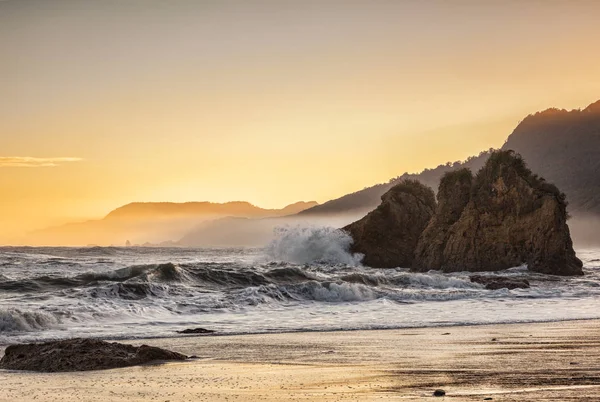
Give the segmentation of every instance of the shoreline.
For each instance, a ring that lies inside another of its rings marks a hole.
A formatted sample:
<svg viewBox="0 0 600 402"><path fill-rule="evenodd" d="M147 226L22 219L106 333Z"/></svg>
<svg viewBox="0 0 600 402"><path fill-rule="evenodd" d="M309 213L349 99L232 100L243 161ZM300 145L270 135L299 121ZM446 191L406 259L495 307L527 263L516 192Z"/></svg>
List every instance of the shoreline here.
<svg viewBox="0 0 600 402"><path fill-rule="evenodd" d="M590 318L583 318L531 321L505 322L489 323L464 323L437 325L425 325L410 327L371 328L356 328L344 329L318 330L310 330L306 329L272 332L225 333L195 334L182 334L171 336L162 336L139 338L98 338L106 341L127 342L137 342L146 340L175 339L191 337L207 337L250 336L271 335L328 333L372 331L395 331L419 329L451 328L460 327L471 327L492 326L540 324L585 321L600 321L600 317L594 317ZM0 350L9 345L4 345L0 344Z"/></svg>
<svg viewBox="0 0 600 402"><path fill-rule="evenodd" d="M192 400L284 400L288 399L324 401L351 400L421 400L432 396L433 389L441 388L454 400L473 401L491 397L495 400L538 400L542 401L591 400L600 393L600 319L527 323L471 325L393 329L207 336L185 336L169 338L133 339L124 342L138 344L144 343L199 357L187 362L161 364L100 371L46 374L0 370L0 378L5 392L0 401L38 400L45 401L109 400L114 401L168 400L172 402Z"/></svg>
<svg viewBox="0 0 600 402"><path fill-rule="evenodd" d="M98 339L110 342L135 343L153 342L162 340L188 338L224 337L265 336L275 335L298 334L318 334L372 331L394 331L426 329L466 327L504 326L517 325L542 324L595 321L600 321L600 317L590 317L592 318L554 319L535 321L504 322L486 323L462 323L438 325L425 325L405 327L373 328L361 328L317 330L304 329L300 330L279 331L267 332L239 332L221 333L217 332L206 334L178 334L175 330L172 336L163 335L159 335L151 337L93 337L64 337L23 342L0 343L0 358L3 353L4 349L12 344L41 343L57 340L62 340L80 338ZM192 326L189 328L195 328L199 326Z"/></svg>

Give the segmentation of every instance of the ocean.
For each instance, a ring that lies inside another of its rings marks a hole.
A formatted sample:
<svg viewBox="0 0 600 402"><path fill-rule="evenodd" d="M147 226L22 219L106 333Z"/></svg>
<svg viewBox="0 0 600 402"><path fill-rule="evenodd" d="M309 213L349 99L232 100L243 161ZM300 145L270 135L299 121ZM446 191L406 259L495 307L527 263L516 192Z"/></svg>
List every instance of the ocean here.
<svg viewBox="0 0 600 402"><path fill-rule="evenodd" d="M200 327L227 334L374 329L547 321L600 318L600 249L578 249L577 253L584 263L585 277L558 277L532 273L524 265L493 274L528 279L531 289L487 290L479 284L471 283L467 272L444 274L439 272L413 273L404 268L377 269L361 266L359 256L348 253L350 239L340 231L326 228L281 228L275 241L262 248L201 249L133 247L0 247L0 344L78 337L96 337L104 339L123 339L182 336L175 331Z"/></svg>

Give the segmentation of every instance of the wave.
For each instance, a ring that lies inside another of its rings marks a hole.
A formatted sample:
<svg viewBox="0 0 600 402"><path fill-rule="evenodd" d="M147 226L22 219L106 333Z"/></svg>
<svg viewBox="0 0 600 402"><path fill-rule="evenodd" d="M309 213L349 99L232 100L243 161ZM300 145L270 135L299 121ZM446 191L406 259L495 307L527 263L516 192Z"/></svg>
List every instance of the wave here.
<svg viewBox="0 0 600 402"><path fill-rule="evenodd" d="M399 286L402 285L409 287L420 288L445 289L452 288L462 288L473 289L482 288L481 285L471 282L468 276L462 277L451 276L435 273L401 273L401 274L388 278L387 282L393 285Z"/></svg>
<svg viewBox="0 0 600 402"><path fill-rule="evenodd" d="M50 296L55 290L71 298L82 296L89 298L115 298L129 300L140 300L148 297L163 298L217 291L229 293L240 289L275 286L281 291L273 297L279 300L288 299L326 301L355 301L383 297L395 297L400 289L482 289L481 285L471 283L468 277L452 276L436 273L411 273L401 269L371 270L345 265L328 265L302 266L270 263L262 266L242 267L219 263L202 263L177 265L172 263L136 265L105 272L90 272L72 277L54 276L42 276L17 280L0 280L0 290Z"/></svg>
<svg viewBox="0 0 600 402"><path fill-rule="evenodd" d="M165 281L181 281L185 276L183 270L178 266L172 263L166 263L162 264L155 264L135 265L111 271L98 273L92 272L79 275L74 278L84 283L103 281L115 281L120 282L135 278L148 280Z"/></svg>
<svg viewBox="0 0 600 402"><path fill-rule="evenodd" d="M25 311L15 308L13 309L0 309L0 332L7 332L30 331L49 329L60 324L60 320L52 314L40 311Z"/></svg>
<svg viewBox="0 0 600 402"><path fill-rule="evenodd" d="M296 282L316 279L316 276L298 267L285 267L273 269L265 273L264 276L276 282Z"/></svg>
<svg viewBox="0 0 600 402"><path fill-rule="evenodd" d="M119 247L109 246L105 247L101 246L92 246L88 247L83 247L72 250L78 254L90 255L109 256L113 256L119 253Z"/></svg>
<svg viewBox="0 0 600 402"><path fill-rule="evenodd" d="M79 284L79 282L71 278L59 276L42 276L30 279L12 280L8 278L0 278L0 290L11 292L30 292L51 290L56 289L73 287Z"/></svg>
<svg viewBox="0 0 600 402"><path fill-rule="evenodd" d="M363 256L359 254L351 254L350 249L353 239L342 230L330 227L304 226L281 226L274 229L274 239L266 246L265 251L267 256L277 261L282 261L299 264L310 264L314 263L335 265L340 264L351 266L359 266Z"/></svg>
<svg viewBox="0 0 600 402"><path fill-rule="evenodd" d="M272 304L283 302L295 302L310 301L334 303L335 302L355 302L373 300L383 296L383 293L364 285L340 282L325 282L310 281L292 285L275 285L273 284L256 287L249 287L242 290L232 296L232 306L240 307L246 305Z"/></svg>
<svg viewBox="0 0 600 402"><path fill-rule="evenodd" d="M117 298L127 300L138 300L151 297L165 298L176 292L172 292L173 289L168 286L158 284L146 283L128 283L124 282L110 285L95 287L87 289L83 292L85 296L92 298L96 298L113 299Z"/></svg>
<svg viewBox="0 0 600 402"><path fill-rule="evenodd" d="M365 277L354 276L350 278L346 277L349 281L338 280L334 281L319 281L313 280L294 284L280 285L272 284L245 288L232 296L228 306L237 307L248 305L271 304L294 302L324 302L328 303L351 302L360 302L384 299L399 303L410 303L422 301L444 301L464 299L485 295L489 297L499 297L506 296L506 291L502 290L494 291L485 290L481 285L475 284L469 285L458 283L456 287L452 286L448 288L422 288L418 286L408 286L403 288L388 286L383 286L381 282L376 285L361 283L369 280Z"/></svg>

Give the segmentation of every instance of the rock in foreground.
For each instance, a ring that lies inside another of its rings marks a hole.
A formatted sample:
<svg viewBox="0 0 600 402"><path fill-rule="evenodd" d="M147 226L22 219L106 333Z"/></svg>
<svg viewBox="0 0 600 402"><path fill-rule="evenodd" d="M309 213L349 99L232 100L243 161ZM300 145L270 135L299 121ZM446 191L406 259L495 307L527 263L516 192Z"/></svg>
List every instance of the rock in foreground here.
<svg viewBox="0 0 600 402"><path fill-rule="evenodd" d="M92 339L78 339L73 339L35 344L10 345L6 348L4 357L0 361L0 368L4 369L36 371L41 372L64 372L108 369L132 366L158 361L176 360L181 361L188 358L184 355L155 347L144 345L137 347L125 344L113 343Z"/></svg>
<svg viewBox="0 0 600 402"><path fill-rule="evenodd" d="M528 265L529 270L547 274L562 275L582 275L582 262L575 256L568 226L565 196L553 185L536 176L528 169L520 156L510 151L497 151L492 154L484 166L475 177L466 169L447 174L441 179L436 213L421 236L417 246L413 269L420 271L441 270L445 272L464 271L489 271L502 270L524 264Z"/></svg>
<svg viewBox="0 0 600 402"><path fill-rule="evenodd" d="M431 189L416 181L407 180L393 187L381 197L382 202L377 208L361 219L343 228L353 239L352 252L364 254L363 263L371 267L383 268L404 267L410 267L412 263L415 249L420 235L433 215L436 206L434 193Z"/></svg>

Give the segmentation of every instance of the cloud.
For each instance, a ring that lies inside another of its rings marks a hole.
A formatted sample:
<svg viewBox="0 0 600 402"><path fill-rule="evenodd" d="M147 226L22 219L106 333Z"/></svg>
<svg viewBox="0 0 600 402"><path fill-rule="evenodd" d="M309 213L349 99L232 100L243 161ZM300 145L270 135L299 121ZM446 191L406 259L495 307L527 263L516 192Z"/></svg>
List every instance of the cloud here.
<svg viewBox="0 0 600 402"><path fill-rule="evenodd" d="M64 163L74 162L78 162L83 160L82 158L72 157L60 157L48 158L26 157L21 157L13 156L11 157L0 157L0 167L53 167L58 166Z"/></svg>

